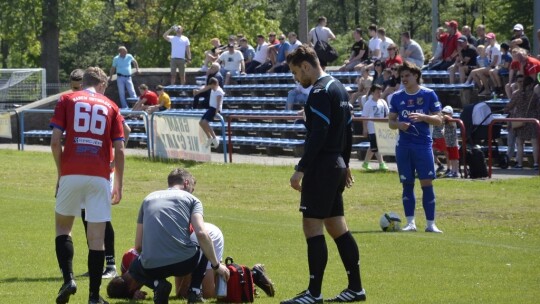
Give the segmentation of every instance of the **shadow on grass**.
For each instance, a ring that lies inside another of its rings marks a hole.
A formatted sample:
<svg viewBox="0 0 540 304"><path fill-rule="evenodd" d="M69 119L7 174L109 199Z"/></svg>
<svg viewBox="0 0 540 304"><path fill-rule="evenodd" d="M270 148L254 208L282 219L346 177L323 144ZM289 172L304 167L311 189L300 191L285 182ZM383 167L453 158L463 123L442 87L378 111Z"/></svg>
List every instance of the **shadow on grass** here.
<svg viewBox="0 0 540 304"><path fill-rule="evenodd" d="M385 232L380 230L376 230L360 231L354 231L350 230L351 234L361 234L378 233L382 233Z"/></svg>
<svg viewBox="0 0 540 304"><path fill-rule="evenodd" d="M52 277L38 278L34 277L30 278L20 277L15 277L13 278L8 278L0 279L0 284L3 283L9 283L28 282L52 282L56 281L61 282L64 280L60 277Z"/></svg>

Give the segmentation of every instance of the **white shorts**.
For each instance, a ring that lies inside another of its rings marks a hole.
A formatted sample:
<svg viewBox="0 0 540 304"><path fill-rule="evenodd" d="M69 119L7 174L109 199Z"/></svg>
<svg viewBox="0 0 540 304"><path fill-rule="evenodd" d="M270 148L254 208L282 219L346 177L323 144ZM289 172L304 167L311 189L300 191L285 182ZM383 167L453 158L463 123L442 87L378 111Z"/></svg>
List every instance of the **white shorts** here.
<svg viewBox="0 0 540 304"><path fill-rule="evenodd" d="M67 175L60 178L59 186L56 201L55 211L61 215L70 216L80 216L82 207L85 209L85 220L94 223L106 222L111 220L111 194L109 180L97 176L75 175Z"/></svg>
<svg viewBox="0 0 540 304"><path fill-rule="evenodd" d="M210 223L204 223L205 227L210 238L211 238L216 256L219 261L223 261L222 260L224 249L224 238L222 233L220 229L216 226ZM194 243L199 244L195 233L190 234L190 238ZM207 270L211 269L211 262L209 261L207 265Z"/></svg>

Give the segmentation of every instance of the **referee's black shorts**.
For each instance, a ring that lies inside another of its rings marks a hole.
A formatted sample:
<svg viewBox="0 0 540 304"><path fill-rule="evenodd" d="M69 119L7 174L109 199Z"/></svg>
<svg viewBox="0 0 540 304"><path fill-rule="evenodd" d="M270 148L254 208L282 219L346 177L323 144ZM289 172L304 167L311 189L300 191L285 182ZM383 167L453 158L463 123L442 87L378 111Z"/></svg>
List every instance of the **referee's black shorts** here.
<svg viewBox="0 0 540 304"><path fill-rule="evenodd" d="M322 219L344 215L343 200L342 194L344 190L346 181L346 167L343 158L338 154L326 154L318 156L314 161L314 165L306 169L302 181L302 188L300 208L304 218L313 218Z"/></svg>

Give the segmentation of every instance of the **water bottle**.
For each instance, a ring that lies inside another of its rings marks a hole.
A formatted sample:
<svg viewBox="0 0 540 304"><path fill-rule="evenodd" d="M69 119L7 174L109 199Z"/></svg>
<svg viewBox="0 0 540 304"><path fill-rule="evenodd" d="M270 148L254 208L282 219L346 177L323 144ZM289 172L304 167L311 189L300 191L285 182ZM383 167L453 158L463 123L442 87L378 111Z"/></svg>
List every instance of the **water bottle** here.
<svg viewBox="0 0 540 304"><path fill-rule="evenodd" d="M496 92L493 91L492 94L492 99L494 102L497 98L497 96Z"/></svg>
<svg viewBox="0 0 540 304"><path fill-rule="evenodd" d="M227 282L223 276L219 275L217 275L216 282L215 291L216 289L216 296L218 299L227 297Z"/></svg>

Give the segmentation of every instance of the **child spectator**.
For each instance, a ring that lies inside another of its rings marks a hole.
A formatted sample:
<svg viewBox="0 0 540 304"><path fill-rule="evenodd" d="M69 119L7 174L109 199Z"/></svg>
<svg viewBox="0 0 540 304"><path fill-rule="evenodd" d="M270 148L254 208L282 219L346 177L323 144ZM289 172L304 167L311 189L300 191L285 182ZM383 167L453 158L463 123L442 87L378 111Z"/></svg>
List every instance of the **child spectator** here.
<svg viewBox="0 0 540 304"><path fill-rule="evenodd" d="M509 74L509 70L510 64L512 60L512 56L509 53L509 45L503 42L500 47L501 53L501 59L499 63L496 68L492 69L490 72L490 78L495 87L495 92L500 96L504 96L503 84L502 80L503 76L507 76Z"/></svg>
<svg viewBox="0 0 540 304"><path fill-rule="evenodd" d="M489 58L487 57L486 50L484 45L478 45L477 47L477 51L478 55L476 58L476 63L477 65L475 69L471 71L469 75L465 84L472 84L474 80L479 87L480 91L482 89L480 81L475 79L476 76L479 79L477 75L479 71L489 66Z"/></svg>
<svg viewBox="0 0 540 304"><path fill-rule="evenodd" d="M459 155L457 133L457 127L455 122L451 122L448 120L452 119L453 113L453 108L450 106L445 106L441 111L443 115L444 122L444 138L446 145L447 158L448 170L444 177L449 178L458 178L459 164Z"/></svg>
<svg viewBox="0 0 540 304"><path fill-rule="evenodd" d="M225 95L223 89L219 86L219 82L216 78L212 77L209 81L209 85L211 89L210 97L209 102L209 108L202 117L199 124L207 136L208 140L205 147L210 147L217 148L219 145L219 141L217 138L215 133L209 123L214 120L215 115L220 113L222 109L223 96Z"/></svg>
<svg viewBox="0 0 540 304"><path fill-rule="evenodd" d="M171 107L171 100L168 94L167 93L166 94L162 85L158 85L156 88L156 92L158 95L158 105L152 106L147 109L147 113L149 114L153 113L157 111L162 111L169 110Z"/></svg>
<svg viewBox="0 0 540 304"><path fill-rule="evenodd" d="M358 90L350 96L350 100L348 101L354 106L358 106L357 102L359 98L360 98L368 93L368 92L372 86L373 82L373 78L374 77L370 76L369 71L366 67L362 67L361 72L361 76L357 77Z"/></svg>
<svg viewBox="0 0 540 304"><path fill-rule="evenodd" d="M446 169L443 164L437 156L437 152L444 153L446 161L448 159L446 142L444 136L445 126L443 125L438 126L434 124L432 135L433 141L432 146L434 157L435 163L437 164L437 168L436 173L444 176L445 175L450 172L449 168L446 172L442 172Z"/></svg>
<svg viewBox="0 0 540 304"><path fill-rule="evenodd" d="M368 93L368 99L363 108L362 116L368 118L383 118L387 116L389 109L385 100L381 98L382 86L378 85L372 85ZM362 168L366 170L371 170L369 163L374 153L379 164L379 170L384 171L389 170L383 159L383 155L378 150L375 131L374 122L372 121L363 121L363 135L368 137L370 142L370 148L366 153L365 159L363 163Z"/></svg>

